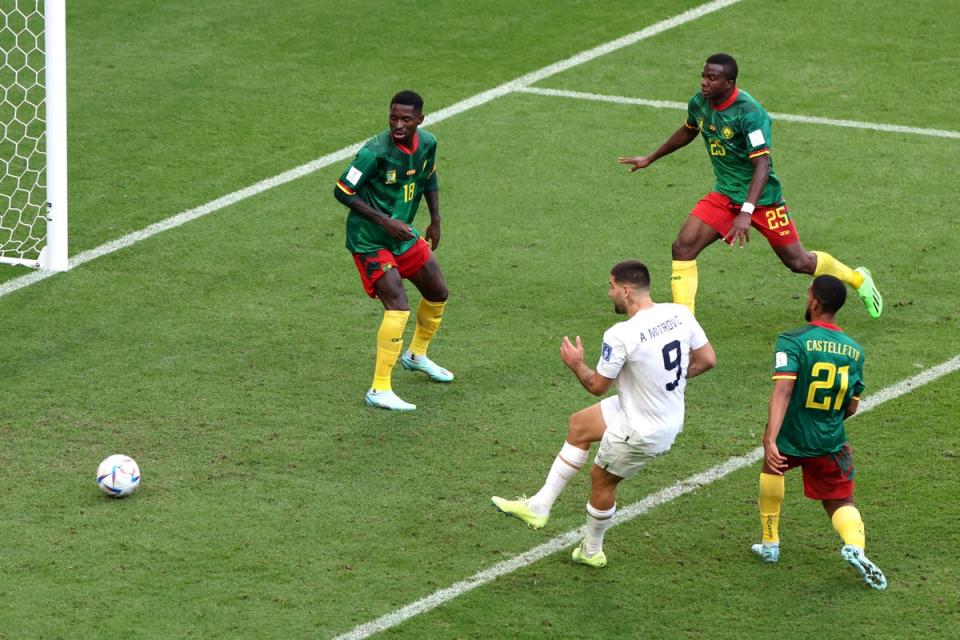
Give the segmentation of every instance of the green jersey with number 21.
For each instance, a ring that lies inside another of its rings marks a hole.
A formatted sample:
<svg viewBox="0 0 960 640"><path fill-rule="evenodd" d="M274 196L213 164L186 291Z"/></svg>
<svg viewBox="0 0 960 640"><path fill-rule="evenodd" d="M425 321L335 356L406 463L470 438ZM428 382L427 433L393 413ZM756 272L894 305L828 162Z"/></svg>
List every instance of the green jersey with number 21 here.
<svg viewBox="0 0 960 640"><path fill-rule="evenodd" d="M783 454L800 457L813 457L838 452L847 441L844 426L845 412L851 400L859 397L863 390L863 369L864 355L862 347L836 326L824 323L811 323L803 327L780 335L776 340L773 379L794 379L795 384L777 440L777 446Z"/></svg>

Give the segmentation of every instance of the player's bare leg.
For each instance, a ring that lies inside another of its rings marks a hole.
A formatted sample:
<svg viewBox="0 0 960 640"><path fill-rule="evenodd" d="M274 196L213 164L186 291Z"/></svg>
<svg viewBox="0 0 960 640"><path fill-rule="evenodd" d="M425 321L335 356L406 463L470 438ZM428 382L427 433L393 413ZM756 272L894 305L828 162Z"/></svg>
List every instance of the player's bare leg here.
<svg viewBox="0 0 960 640"><path fill-rule="evenodd" d="M417 324L410 347L401 357L400 362L405 369L424 372L433 382L451 382L455 377L450 371L438 365L427 357L427 350L432 339L441 323L446 301L449 293L442 271L435 256L431 253L430 257L425 265L409 279L421 293L421 299L417 312Z"/></svg>
<svg viewBox="0 0 960 640"><path fill-rule="evenodd" d="M799 241L790 245L779 247L772 247L785 266L794 272L808 274L815 277L823 274L832 275L857 290L869 313L874 318L879 318L882 313L884 299L875 285L870 271L863 267L852 269L828 253L817 251L806 251Z"/></svg>
<svg viewBox="0 0 960 640"><path fill-rule="evenodd" d="M695 312L695 301L698 284L698 275L696 259L702 250L720 238L719 234L714 229L697 217L690 213L682 226L671 248L672 256L672 267L671 282L672 298L675 303L683 304L689 308L691 312Z"/></svg>
<svg viewBox="0 0 960 640"><path fill-rule="evenodd" d="M784 246L772 246L772 248L783 264L794 273L801 273L813 275L816 269L818 260L816 255L812 252L805 250L801 242L797 242Z"/></svg>
<svg viewBox="0 0 960 640"><path fill-rule="evenodd" d="M601 440L606 427L599 402L572 415L569 420L567 436L563 446L553 462L544 484L538 492L530 498L521 497L514 500L508 500L494 495L491 500L496 508L503 513L520 519L536 530L546 525L553 504L566 485L576 474L586 462L590 445Z"/></svg>

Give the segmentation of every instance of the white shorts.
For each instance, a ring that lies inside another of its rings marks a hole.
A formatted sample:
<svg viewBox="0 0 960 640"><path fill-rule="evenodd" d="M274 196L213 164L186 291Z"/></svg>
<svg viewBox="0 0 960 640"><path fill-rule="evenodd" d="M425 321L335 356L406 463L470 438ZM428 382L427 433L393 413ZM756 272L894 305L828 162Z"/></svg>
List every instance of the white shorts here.
<svg viewBox="0 0 960 640"><path fill-rule="evenodd" d="M606 427L594 460L595 464L612 474L622 478L629 478L635 475L651 460L663 452L650 453L648 447L636 441L631 442L631 433L622 413L618 396L614 395L606 398L600 402L601 411Z"/></svg>

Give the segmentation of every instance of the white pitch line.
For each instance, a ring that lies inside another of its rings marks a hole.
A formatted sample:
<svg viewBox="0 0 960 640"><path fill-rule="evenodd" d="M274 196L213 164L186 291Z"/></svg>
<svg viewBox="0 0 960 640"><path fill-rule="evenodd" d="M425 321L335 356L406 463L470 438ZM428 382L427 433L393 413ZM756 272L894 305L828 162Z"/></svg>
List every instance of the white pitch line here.
<svg viewBox="0 0 960 640"><path fill-rule="evenodd" d="M584 51L456 103L426 116L424 124L429 126L521 89L535 82L567 70L734 4L742 0L714 0L625 36ZM67 261L71 269L113 252L130 246L159 233L179 226L276 187L313 173L334 163L353 157L366 140L346 147L305 164L254 184L195 208L187 210L137 231L72 257ZM57 272L37 271L0 284L0 297L56 275Z"/></svg>
<svg viewBox="0 0 960 640"><path fill-rule="evenodd" d="M560 535L517 556L496 564L463 580L372 621L358 626L347 633L335 637L334 640L360 640L398 625L417 615L428 612L478 587L567 548L581 540L585 535L586 527L582 526ZM625 523L655 508L720 479L731 473L760 461L763 456L763 447L758 447L744 455L732 458L703 472L691 476L623 508L616 514L613 526ZM960 369L960 354L947 361L884 389L871 396L864 398L855 417Z"/></svg>
<svg viewBox="0 0 960 640"><path fill-rule="evenodd" d="M960 132L956 131L866 122L842 119L833 119L821 117L769 112L770 117L775 120L879 131L955 139L960 139ZM516 92L553 97L561 97L618 104L635 105L662 109L687 110L687 103L682 102L654 100L576 91L531 87L517 88Z"/></svg>

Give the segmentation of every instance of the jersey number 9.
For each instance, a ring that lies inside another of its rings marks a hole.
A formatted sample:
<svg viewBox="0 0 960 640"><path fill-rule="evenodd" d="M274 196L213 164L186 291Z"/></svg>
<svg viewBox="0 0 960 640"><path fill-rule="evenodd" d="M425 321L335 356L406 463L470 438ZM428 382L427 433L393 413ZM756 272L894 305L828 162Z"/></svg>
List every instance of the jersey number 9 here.
<svg viewBox="0 0 960 640"><path fill-rule="evenodd" d="M668 391L672 391L677 388L682 374L681 359L681 343L676 340L665 345L662 350L663 361L665 369L669 371L676 369L676 379L664 385Z"/></svg>

